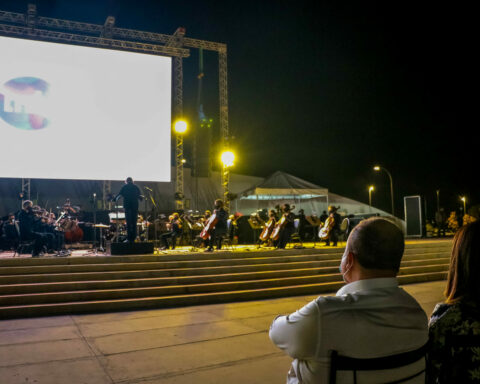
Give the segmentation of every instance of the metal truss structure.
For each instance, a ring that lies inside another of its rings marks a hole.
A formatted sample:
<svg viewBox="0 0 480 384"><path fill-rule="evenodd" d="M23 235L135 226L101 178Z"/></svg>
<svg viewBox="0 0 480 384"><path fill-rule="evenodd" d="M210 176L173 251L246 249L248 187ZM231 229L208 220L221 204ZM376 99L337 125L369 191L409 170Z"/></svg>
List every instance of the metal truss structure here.
<svg viewBox="0 0 480 384"><path fill-rule="evenodd" d="M35 40L50 41L146 53L173 57L174 93L174 120L181 118L183 114L183 58L189 57L191 48L213 51L218 53L219 61L219 117L223 148L228 148L229 142L228 107L227 68L227 48L226 44L185 37L185 29L180 28L172 35L141 31L115 27L115 17L109 15L103 25L37 16L36 4L29 4L26 14L4 11L0 11L0 35L26 38ZM177 135L175 151L176 167L176 196L181 198L177 200L177 207L182 209L184 205L183 184L183 138ZM222 172L222 182L226 207L228 208L228 186L229 182L228 173ZM105 205L106 198L105 194L109 184L104 186L103 201Z"/></svg>
<svg viewBox="0 0 480 384"><path fill-rule="evenodd" d="M22 206L23 209L23 202L26 200L31 200L31 179L27 179L23 178L21 180L22 184L21 188Z"/></svg>

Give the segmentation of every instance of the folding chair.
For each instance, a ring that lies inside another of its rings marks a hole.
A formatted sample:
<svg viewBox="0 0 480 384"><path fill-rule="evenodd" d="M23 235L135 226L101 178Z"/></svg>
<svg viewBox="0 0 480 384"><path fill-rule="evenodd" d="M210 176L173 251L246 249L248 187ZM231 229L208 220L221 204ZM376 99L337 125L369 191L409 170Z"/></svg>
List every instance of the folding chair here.
<svg viewBox="0 0 480 384"><path fill-rule="evenodd" d="M353 383L357 384L357 371L378 371L399 368L407 366L425 358L429 344L428 341L426 344L416 350L377 358L354 358L341 355L335 350L330 351L331 356L329 380L329 384L335 384L337 379L337 371L352 371L353 377ZM404 378L392 380L387 382L389 384L403 383L421 375L425 372L425 367L419 371Z"/></svg>

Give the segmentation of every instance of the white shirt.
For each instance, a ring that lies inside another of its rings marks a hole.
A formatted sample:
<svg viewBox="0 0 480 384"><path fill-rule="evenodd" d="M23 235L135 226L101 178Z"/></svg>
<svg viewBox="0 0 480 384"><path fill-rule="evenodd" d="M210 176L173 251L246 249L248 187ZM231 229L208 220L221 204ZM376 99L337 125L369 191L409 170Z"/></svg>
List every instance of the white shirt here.
<svg viewBox="0 0 480 384"><path fill-rule="evenodd" d="M380 357L414 350L424 345L428 339L427 316L415 299L398 286L397 278L379 278L355 281L342 287L335 296L321 296L290 315L277 317L272 323L269 335L274 344L295 359L287 376L287 384L308 383L328 383L329 371L329 350L336 350L341 355L357 358L369 358ZM358 383L374 383L390 381L411 376L424 368L424 359L402 368L372 372L364 371L357 372ZM340 370L337 374L337 383L353 383L353 372ZM423 373L408 383L424 383L425 379Z"/></svg>

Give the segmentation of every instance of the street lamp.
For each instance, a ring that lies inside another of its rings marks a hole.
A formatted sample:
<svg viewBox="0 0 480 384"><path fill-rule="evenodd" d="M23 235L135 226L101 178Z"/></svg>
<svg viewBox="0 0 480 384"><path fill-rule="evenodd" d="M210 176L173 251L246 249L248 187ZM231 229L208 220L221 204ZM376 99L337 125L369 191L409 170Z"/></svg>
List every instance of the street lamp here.
<svg viewBox="0 0 480 384"><path fill-rule="evenodd" d="M387 174L390 180L391 201L391 207L392 215L395 216L394 209L394 200L393 185L393 181L390 172L385 168L377 165L373 167L374 170L378 172L381 170L385 171Z"/></svg>
<svg viewBox="0 0 480 384"><path fill-rule="evenodd" d="M466 213L466 198L467 197L463 196L459 198L461 199L459 200L463 201L464 209L464 216Z"/></svg>
<svg viewBox="0 0 480 384"><path fill-rule="evenodd" d="M235 156L233 152L229 150L225 150L225 151L221 153L220 159L223 165L222 181L223 191L223 197L225 208L228 212L229 208L229 172L230 174L229 168L234 165Z"/></svg>
<svg viewBox="0 0 480 384"><path fill-rule="evenodd" d="M371 187L370 185L368 189L369 195L369 205L371 208L372 204L372 193L374 190L375 189L373 185L371 185Z"/></svg>

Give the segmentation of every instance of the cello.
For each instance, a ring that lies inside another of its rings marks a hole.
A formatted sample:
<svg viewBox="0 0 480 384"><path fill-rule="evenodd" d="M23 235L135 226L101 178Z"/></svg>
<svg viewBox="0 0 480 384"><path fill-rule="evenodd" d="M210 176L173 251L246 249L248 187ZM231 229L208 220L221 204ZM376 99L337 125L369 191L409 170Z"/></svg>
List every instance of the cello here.
<svg viewBox="0 0 480 384"><path fill-rule="evenodd" d="M208 240L211 236L211 233L218 221L218 217L217 219L215 211L210 217L201 232L199 236L204 240Z"/></svg>
<svg viewBox="0 0 480 384"><path fill-rule="evenodd" d="M276 225L271 234L270 238L275 241L279 239L281 230L284 228L287 222L286 216L284 214L282 217Z"/></svg>
<svg viewBox="0 0 480 384"><path fill-rule="evenodd" d="M326 240L330 237L330 233L335 224L335 220L332 214L326 220L323 226L319 231L318 236L321 240Z"/></svg>
<svg viewBox="0 0 480 384"><path fill-rule="evenodd" d="M267 241L270 239L270 235L271 236L275 226L275 221L274 219L270 219L266 224L260 235L259 239L262 241Z"/></svg>

